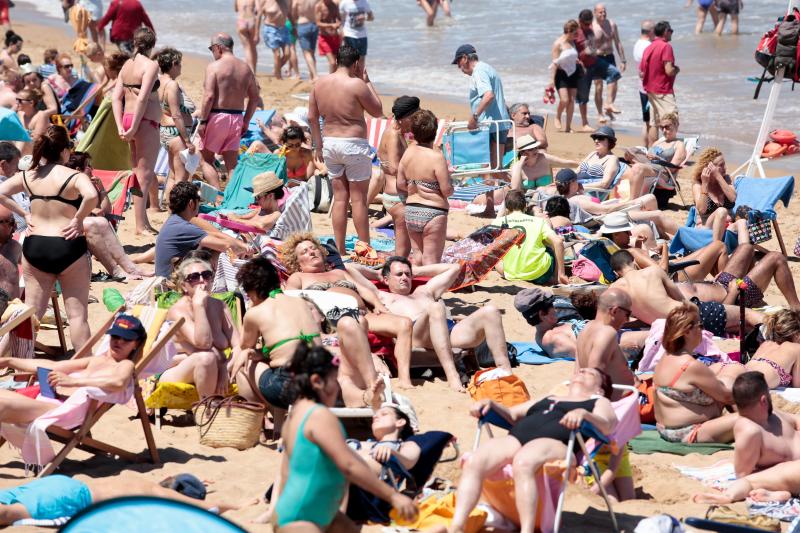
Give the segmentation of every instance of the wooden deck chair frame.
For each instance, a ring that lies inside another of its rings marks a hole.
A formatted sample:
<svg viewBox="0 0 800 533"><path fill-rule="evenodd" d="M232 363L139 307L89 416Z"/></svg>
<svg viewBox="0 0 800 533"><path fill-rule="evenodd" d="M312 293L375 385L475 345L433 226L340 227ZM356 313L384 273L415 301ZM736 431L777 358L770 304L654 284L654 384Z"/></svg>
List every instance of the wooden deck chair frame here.
<svg viewBox="0 0 800 533"><path fill-rule="evenodd" d="M132 462L140 462L141 453L134 453L90 437L91 429L114 404L91 400L84 422L77 429L69 430L56 426L49 427L47 432L51 439L63 443L63 447L51 462L40 472L39 478L54 472L73 449L77 448L96 455L117 456ZM137 406L137 415L141 422L147 445L151 462L157 464L160 460L138 381L137 374L149 364L155 356L174 335L185 320L181 318L170 326L166 333L152 345L151 350L136 362L133 376L134 384L134 399ZM121 307L108 319L73 357L75 359L89 356L92 349L103 336L121 310ZM4 443L2 438L0 446Z"/></svg>
<svg viewBox="0 0 800 533"><path fill-rule="evenodd" d="M34 343L34 350L38 350L49 356L54 357L66 354L68 350L65 333L65 324L60 310L59 301L59 293L54 289L51 294L51 303L53 310L59 343L57 346L51 345L47 345L37 340Z"/></svg>
<svg viewBox="0 0 800 533"><path fill-rule="evenodd" d="M0 337L4 336L14 330L14 329L25 321L31 318L35 313L34 307L26 306L26 309L21 313L6 323L0 325Z"/></svg>

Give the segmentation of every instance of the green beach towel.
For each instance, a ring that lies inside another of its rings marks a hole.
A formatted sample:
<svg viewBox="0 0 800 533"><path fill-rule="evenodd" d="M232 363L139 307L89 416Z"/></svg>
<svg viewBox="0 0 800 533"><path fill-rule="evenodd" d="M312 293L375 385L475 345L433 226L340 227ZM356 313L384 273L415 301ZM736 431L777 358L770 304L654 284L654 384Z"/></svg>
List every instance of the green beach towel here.
<svg viewBox="0 0 800 533"><path fill-rule="evenodd" d="M729 444L705 443L698 443L690 444L669 442L661 438L656 430L646 430L630 441L631 449L634 454L645 455L656 453L665 453L684 456L693 453L697 453L703 455L710 455L720 451L732 450L733 446Z"/></svg>
<svg viewBox="0 0 800 533"><path fill-rule="evenodd" d="M76 150L86 152L91 155L93 167L102 170L130 170L131 166L129 145L119 138L118 129L113 113L110 96L106 96L100 105L91 123L79 142Z"/></svg>

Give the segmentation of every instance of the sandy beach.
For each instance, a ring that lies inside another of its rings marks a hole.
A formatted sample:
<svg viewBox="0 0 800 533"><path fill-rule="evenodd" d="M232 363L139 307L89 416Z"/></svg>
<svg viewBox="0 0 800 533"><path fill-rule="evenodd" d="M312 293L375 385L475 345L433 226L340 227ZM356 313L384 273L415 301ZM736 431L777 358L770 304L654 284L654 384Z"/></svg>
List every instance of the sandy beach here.
<svg viewBox="0 0 800 533"><path fill-rule="evenodd" d="M131 464L121 461L93 458L82 452L73 452L60 471L66 475L86 474L92 477L119 477L124 472L138 472L156 482L169 475L188 471L214 483L210 487L213 494L228 501L240 501L263 494L275 477L280 458L275 445L259 445L247 451L208 448L199 444L197 427L167 424L154 434L163 464ZM704 489L702 484L680 475L671 464L701 466L732 457L732 452L721 452L709 457L694 454L684 457L660 454L631 456L637 499L615 505L621 527L630 532L641 518L667 512L677 517L704 516L707 506L690 503L690 495ZM452 392L442 379L418 381L415 389L406 392L416 407L422 430L447 430L456 436L462 451L471 449L476 427L475 420L467 415L470 397ZM524 341L532 337L532 330L513 307L513 294L531 285L508 283L492 272L473 292L448 293L444 299L456 318L491 303L502 310L505 331L508 341ZM610 522L601 498L574 484L568 490L564 531L602 532L610 530ZM136 450L145 450L144 437L138 419L131 419L133 412L117 405L95 428L95 437ZM42 51L49 46L70 51L73 38L67 26L60 30L51 26L16 23L13 28L25 38L24 52L37 64L41 62ZM291 95L308 92L311 86L306 81L280 80L259 73L258 79L265 107L276 109L281 115L304 103ZM572 362L537 366L524 366L516 370L533 396L545 395L556 384L568 378L572 372ZM580 161L591 149L592 144L588 134L565 134L554 131L550 118L547 131L552 154ZM186 55L180 83L195 100L199 102L204 69L210 58ZM18 484L26 475L18 453L5 444L0 451L0 488ZM110 315L102 303L103 288L114 287L126 294L137 282L123 283L92 283L91 292L101 303L89 304L89 320L93 330ZM119 237L129 253L145 249L155 241L151 238L133 236L133 212L128 212L119 230ZM422 98L422 107L431 109L440 117L466 118L468 110L464 93L462 106L443 100ZM265 504L225 514L250 532L271 531L271 526L252 524L252 519L265 510ZM781 228L787 247L791 250L800 229L800 218L791 210L778 209ZM463 235L486 224L486 220L455 211L450 214L449 224ZM458 482L460 471L457 461L439 465L434 475ZM332 234L330 218L314 213L313 223L316 234ZM621 135L615 152L620 154L625 147L639 144L638 138ZM686 200L690 201L690 174L686 169L679 175ZM783 298L773 284L765 297L769 304L783 304ZM683 224L687 212L676 196L671 202L678 203L671 215ZM55 331L45 330L40 335L46 343L55 344ZM790 266L796 278L800 271L797 259L790 256ZM384 97L384 110L388 112L394 95ZM159 226L166 217L166 213L151 218ZM779 249L775 239L765 245L770 249ZM735 168L742 161L728 161L729 168ZM366 531L380 531L380 527L370 527ZM744 504L732 506L742 512ZM101 268L96 260L93 271Z"/></svg>

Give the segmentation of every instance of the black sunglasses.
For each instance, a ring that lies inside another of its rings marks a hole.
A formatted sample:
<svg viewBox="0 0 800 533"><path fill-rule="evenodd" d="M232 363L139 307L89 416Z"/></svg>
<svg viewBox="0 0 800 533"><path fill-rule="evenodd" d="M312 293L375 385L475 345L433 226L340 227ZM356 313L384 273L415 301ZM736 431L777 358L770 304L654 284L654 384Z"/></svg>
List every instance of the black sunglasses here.
<svg viewBox="0 0 800 533"><path fill-rule="evenodd" d="M210 270L206 270L201 272L195 272L188 274L185 278L186 281L192 284L199 282L202 277L202 280L207 282L212 280L213 276L213 272Z"/></svg>
<svg viewBox="0 0 800 533"><path fill-rule="evenodd" d="M11 219L6 219L0 220L0 224L6 224L4 225L15 226L16 224L16 220L13 218L9 218Z"/></svg>
<svg viewBox="0 0 800 533"><path fill-rule="evenodd" d="M61 68L66 68L71 69L75 66L74 65L70 63L71 64L64 64L58 66Z"/></svg>
<svg viewBox="0 0 800 533"><path fill-rule="evenodd" d="M34 101L30 99L16 98L16 102L19 103L31 103Z"/></svg>

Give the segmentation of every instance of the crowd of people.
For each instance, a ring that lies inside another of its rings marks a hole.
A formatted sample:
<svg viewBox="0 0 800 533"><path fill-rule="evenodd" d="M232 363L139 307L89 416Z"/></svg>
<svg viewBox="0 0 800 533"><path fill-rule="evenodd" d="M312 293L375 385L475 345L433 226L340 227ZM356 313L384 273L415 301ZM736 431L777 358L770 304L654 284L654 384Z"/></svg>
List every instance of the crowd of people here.
<svg viewBox="0 0 800 533"><path fill-rule="evenodd" d="M733 443L736 480L723 492L698 493L694 501L783 500L798 493L800 420L772 407L771 389L800 386L800 300L786 255L757 246L751 219L719 148L698 151L681 133L675 86L678 75L669 21L642 20L640 38L627 56L619 30L602 3L576 14L553 44L549 89L559 93L554 129L572 133L575 105L593 148L581 159L559 157L566 136L548 139L545 121L528 103L507 101L500 75L470 43L457 47L451 63L469 79L467 129L486 127L491 189L473 200L489 231L518 233L511 245L496 237L455 262L445 258L449 240L463 242L450 226L457 180L440 140L441 120L417 95L394 98L385 133L371 146L366 118L384 118L384 104L367 71L367 24L375 18L368 0L235 0L236 26L245 59L236 56L233 36L222 31L211 36L201 99L196 104L181 84L183 52L159 45L153 24L138 0L112 0L105 15L96 0L64 1L64 8L90 12L91 40L77 69L71 54L47 49L39 66L22 57L23 38L9 29L0 58L0 105L13 109L30 139L0 144L0 301L22 299L42 320L58 283L67 313L70 343L76 352L94 337L88 308L91 281L158 278L158 297L170 322L179 321L167 367L154 382L192 385L201 400L229 394L233 383L241 397L269 408L263 425L284 443L266 518L283 531L351 529L354 515L342 505L351 484L391 505L401 521L417 517L416 503L386 480L385 468L392 459L409 471L422 460L416 412L407 397L387 389L390 376L402 392L419 385L418 367L434 369L454 393L464 393L476 367L494 367L497 377L513 379L517 361L503 324L511 309L488 303L464 310L445 297L474 265L485 263L514 290L514 309L530 327L525 336L537 357L575 360L572 377L563 389L513 405L483 398L468 413L479 419L495 417L511 428L507 435L483 442L464 462L449 532L464 531L486 481L508 464L513 467L518 525L523 532L537 528L537 471L568 454L571 435L588 424L606 436L625 422L615 408L633 386L643 398L634 418L654 423L661 440L674 444ZM26 373L47 369L46 382L22 393L0 390L0 423L26 426L51 412L54 404L40 395L50 387L59 403L88 386L113 394L130 389L148 336L140 319L121 312L106 332L110 343L93 357L55 361L11 357L7 340L0 341L0 368ZM123 492L99 480L82 481L56 476L0 492L1 522L50 517L30 504L30 493L71 515L95 502L135 492L179 500L205 498L204 484L191 476L157 485L134 479ZM308 104L267 123L255 119L265 108L256 73L259 40L273 52L275 78L299 74L294 42L299 42L311 82ZM138 237L154 241L147 251L128 256L119 239L109 192L94 170L112 155L132 177L132 225ZM272 240L300 196L324 179L332 189L331 240L303 227ZM620 112L616 99L630 56L638 65L643 147L621 150L612 122ZM247 184L251 208L218 214L214 224L200 212L219 210L203 189L225 190L238 168L262 157L282 165L260 169ZM617 501L635 498L631 452L605 447L599 483ZM373 441L347 439L332 407L371 408ZM721 34L727 16L736 34L741 1L698 1L698 33L708 12ZM692 217L685 221L672 203L681 170L690 181ZM379 254L370 222L371 206L381 211L377 225L392 225L392 251ZM731 357L715 343L734 334L748 338L748 349ZM431 27L439 9L451 14L447 0L418 0ZM57 119L83 107L93 110L87 123L62 125ZM764 296L773 281L785 306L768 308ZM218 280L235 285L232 306L220 295ZM593 87L598 121L591 125L587 109ZM330 73L318 74L316 54L327 56ZM170 212L159 228L149 218L164 207ZM104 278L92 274L92 256L107 270ZM155 174L160 153L168 163L165 177ZM230 228L244 227L265 237L249 238ZM677 256L671 248L683 231L683 251ZM200 504L222 513L238 506ZM571 296L555 298L550 285ZM577 279L596 282L588 291ZM347 239L350 218L356 239Z"/></svg>

